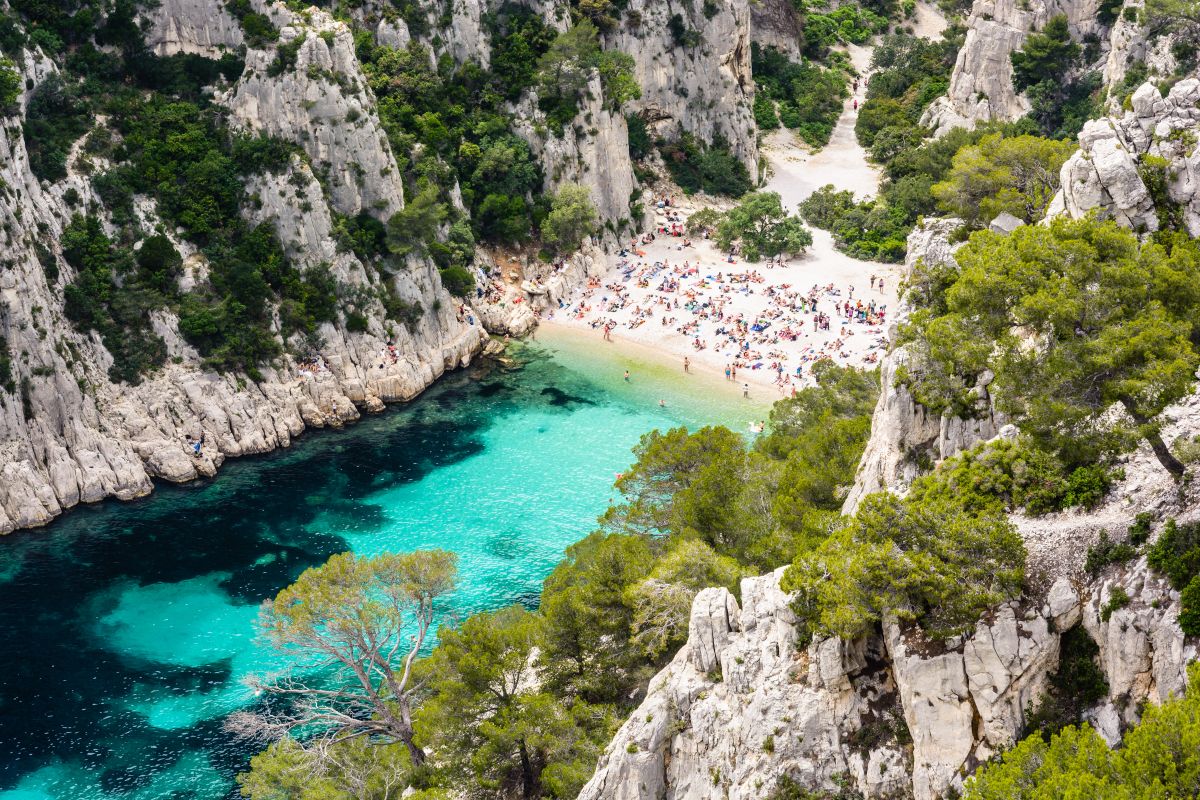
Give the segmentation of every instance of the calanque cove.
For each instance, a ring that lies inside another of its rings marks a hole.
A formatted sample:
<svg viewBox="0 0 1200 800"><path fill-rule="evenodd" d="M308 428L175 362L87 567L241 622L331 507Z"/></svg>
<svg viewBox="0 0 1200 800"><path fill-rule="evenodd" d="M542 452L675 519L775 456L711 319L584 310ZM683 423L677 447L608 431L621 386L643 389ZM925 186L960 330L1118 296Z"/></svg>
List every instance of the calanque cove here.
<svg viewBox="0 0 1200 800"><path fill-rule="evenodd" d="M2 0L0 33L0 800L831 800L905 798L1165 800L1200 796L1200 71L1200 0L89 0Z"/></svg>

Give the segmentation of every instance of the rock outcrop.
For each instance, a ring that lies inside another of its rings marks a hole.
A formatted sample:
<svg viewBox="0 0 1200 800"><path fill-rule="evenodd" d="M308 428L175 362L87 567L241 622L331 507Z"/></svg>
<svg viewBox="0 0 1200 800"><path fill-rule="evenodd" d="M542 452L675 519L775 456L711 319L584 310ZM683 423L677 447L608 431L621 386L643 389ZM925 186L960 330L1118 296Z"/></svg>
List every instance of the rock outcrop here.
<svg viewBox="0 0 1200 800"><path fill-rule="evenodd" d="M948 93L927 108L920 122L940 134L954 127L972 127L979 122L1015 120L1029 111L1029 101L1014 90L1012 79L1011 53L1021 48L1027 35L1041 28L1053 17L1060 14L1067 15L1072 35L1077 41L1088 35L1097 35L1103 32L1096 18L1098 3L1094 0L976 0L967 21L967 34L952 71Z"/></svg>
<svg viewBox="0 0 1200 800"><path fill-rule="evenodd" d="M848 786L868 797L913 797L924 800L955 795L976 767L1023 737L1029 711L1038 707L1059 664L1062 635L1079 624L1096 640L1110 693L1087 717L1113 743L1136 718L1142 701L1160 702L1185 688L1185 665L1196 656L1196 644L1185 640L1177 625L1178 595L1140 561L1095 580L1058 577L1042 598L1004 604L979 621L972 634L944 644L926 640L919 630L886 621L881 633L851 642L820 638L800 649L794 616L778 583L784 570L741 582L742 607L726 589L702 589L693 603L687 644L651 683L644 701L617 733L580 796L581 800L750 800L766 797L784 776L812 792ZM1125 587L1133 600L1102 622L1101 610L1114 585Z"/></svg>
<svg viewBox="0 0 1200 800"><path fill-rule="evenodd" d="M646 698L609 745L594 776L580 793L580 800L759 800L768 795L783 775L808 786L827 786L845 778L876 796L903 796L908 782L905 750L888 731L899 722L898 710L890 705L897 695L878 638L851 643L829 638L798 651L797 633L786 595L778 588L782 571L741 582L742 607L726 589L705 589L698 594L693 605L688 641L669 665L651 682ZM867 749L855 745L854 734L870 724L893 743Z"/></svg>
<svg viewBox="0 0 1200 800"><path fill-rule="evenodd" d="M221 0L160 0L159 5L145 19L145 40L148 48L160 56L168 56L180 53L191 53L212 58L220 57L223 52L236 50L246 42L239 22L229 13Z"/></svg>
<svg viewBox="0 0 1200 800"><path fill-rule="evenodd" d="M1175 215L1192 236L1200 235L1200 155L1197 151L1197 132L1200 128L1200 80L1191 77L1174 85L1165 98L1149 81L1138 88L1131 97L1131 109L1120 116L1088 121L1078 136L1080 148L1061 168L1061 190L1048 209L1048 216L1065 213L1078 218L1094 210L1140 232L1159 230L1162 219ZM1146 181L1148 171L1165 186L1165 195L1153 196Z"/></svg>
<svg viewBox="0 0 1200 800"><path fill-rule="evenodd" d="M753 178L758 174L757 130L752 112L754 85L750 65L751 10L749 0L734 0L715 4L716 12L709 16L710 6L679 0L631 0L622 13L626 24L605 36L605 45L631 54L635 59L635 72L643 97L631 106L659 132L672 137L685 130L706 143L722 137ZM685 31L695 34L699 42L693 46L674 41L670 20L677 14Z"/></svg>

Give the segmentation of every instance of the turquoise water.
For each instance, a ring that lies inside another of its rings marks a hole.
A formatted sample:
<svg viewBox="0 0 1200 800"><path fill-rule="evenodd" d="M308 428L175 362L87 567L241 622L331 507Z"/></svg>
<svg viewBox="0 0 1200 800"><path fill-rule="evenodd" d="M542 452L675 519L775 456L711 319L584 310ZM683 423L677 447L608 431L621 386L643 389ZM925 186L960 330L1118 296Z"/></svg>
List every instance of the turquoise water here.
<svg viewBox="0 0 1200 800"><path fill-rule="evenodd" d="M620 379L628 363L612 355L518 346L505 364L481 365L448 377L416 401L341 431L309 433L290 451L230 462L216 481L185 487L164 486L147 500L79 508L46 530L17 533L0 543L0 787L0 800L202 800L236 796L233 777L244 768L249 751L221 730L223 716L256 701L242 679L276 665L270 653L254 643L256 607L308 567L348 548L363 554L440 547L460 554L460 586L451 599L447 621L514 602L535 605L542 581L568 545L586 535L611 499L613 476L630 463L630 449L642 434L657 427L722 423L741 431L765 410L716 391L700 390L637 363L631 384Z"/></svg>

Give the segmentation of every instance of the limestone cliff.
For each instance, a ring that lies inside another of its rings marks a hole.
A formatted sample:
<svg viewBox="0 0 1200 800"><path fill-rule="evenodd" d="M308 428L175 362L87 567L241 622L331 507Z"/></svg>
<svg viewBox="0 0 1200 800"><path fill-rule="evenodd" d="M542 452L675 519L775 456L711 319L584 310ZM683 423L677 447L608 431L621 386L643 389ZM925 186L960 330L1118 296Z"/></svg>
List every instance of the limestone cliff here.
<svg viewBox="0 0 1200 800"><path fill-rule="evenodd" d="M1027 35L1043 27L1048 20L1060 14L1067 16L1073 38L1080 40L1086 36L1098 36L1106 32L1097 20L1098 0L975 0L966 23L967 34L952 71L948 93L931 104L922 118L922 124L940 133L954 127L972 127L979 122L1015 120L1029 111L1029 101L1013 89L1010 53L1021 48Z"/></svg>
<svg viewBox="0 0 1200 800"><path fill-rule="evenodd" d="M396 294L426 310L411 327L388 322L378 301L366 306L367 331L352 334L341 324L322 324L319 368L306 368L287 358L263 369L261 381L204 370L197 354L182 340L170 311L157 312L152 321L172 357L166 366L136 387L111 383L106 373L113 360L96 334L80 334L63 316L63 287L74 273L59 253L58 239L75 206L97 200L88 177L74 167L79 153L73 153L67 180L41 184L33 175L16 119L0 130L0 208L8 267L0 273L0 324L19 390L0 403L0 532L47 523L66 508L110 496L130 498L151 492L153 478L182 481L213 474L225 458L286 446L307 426L340 425L386 401L411 399L446 370L465 364L487 341L482 325L461 319L432 266L416 262L394 280ZM369 98L346 28L319 11L303 21L279 4L268 9L284 27L284 41L306 30L331 33L331 42L314 34L298 52L297 71L272 78L262 75L269 52L250 49L246 84L232 87L227 100L240 121L301 143L316 163L329 162L330 192L327 198L307 163L295 160L287 177L260 182L257 208L247 212L258 221L271 221L285 248L300 265L328 263L335 278L346 286L378 284L379 280L351 255L340 252L331 237L331 211L401 208L403 201L393 157L371 119ZM150 44L164 52L210 52L238 43L237 25L220 6L163 3L149 19ZM29 92L54 69L52 63L27 50L22 66ZM176 239L186 259L184 285L206 281L205 258ZM144 231L160 225L153 202L143 197L136 202ZM37 255L37 246L45 247L62 277L52 282ZM204 434L206 445L201 456L192 456L186 440ZM352 109L363 113L358 126L342 124Z"/></svg>
<svg viewBox="0 0 1200 800"><path fill-rule="evenodd" d="M881 393L872 420L872 434L858 468L856 480L843 505L843 513L852 514L865 495L886 489L902 492L929 465L996 436L1005 422L991 407L986 378L977 386L976 415L968 419L950 415L933 414L916 402L906 386L896 380L897 373L910 361L906 350L902 347L894 350L880 363ZM921 259L929 263L952 263L956 246L949 239L962 222L955 219L931 219L917 226L909 235L905 274ZM895 340L898 328L906 319L910 308L902 299L889 332L889 339Z"/></svg>

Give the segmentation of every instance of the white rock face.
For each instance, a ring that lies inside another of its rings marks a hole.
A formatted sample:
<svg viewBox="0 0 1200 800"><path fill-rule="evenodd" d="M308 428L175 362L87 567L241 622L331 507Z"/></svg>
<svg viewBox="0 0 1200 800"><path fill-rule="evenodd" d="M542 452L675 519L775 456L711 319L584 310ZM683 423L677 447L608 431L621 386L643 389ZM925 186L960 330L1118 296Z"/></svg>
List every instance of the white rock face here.
<svg viewBox="0 0 1200 800"><path fill-rule="evenodd" d="M259 132L298 144L307 152L317 170L326 174L334 210L351 216L365 210L384 220L404 207L403 179L375 109L375 102L355 54L351 30L322 10L310 9L303 18L276 4L271 10L284 19L278 44L286 45L302 37L294 66L273 77L269 73L279 48L247 51L245 74L223 100L237 123L253 132Z"/></svg>
<svg viewBox="0 0 1200 800"><path fill-rule="evenodd" d="M582 791L579 800L762 800L785 774L809 788L832 787L834 777L844 775L873 796L903 796L908 779L903 748L893 743L862 753L851 743L851 735L867 724L886 725L880 711L895 695L887 669L878 669L881 640L846 643L832 638L815 642L805 651L796 650L796 630L786 595L778 589L781 571L741 582L742 608L725 589L705 589L694 599L688 641L665 670L652 681L644 702L622 727L602 757L596 773Z"/></svg>
<svg viewBox="0 0 1200 800"><path fill-rule="evenodd" d="M636 185L629 154L628 129L624 116L604 108L599 79L594 77L589 87L588 94L574 123L565 127L560 137L545 131L544 115L529 96L518 107L513 121L517 133L528 141L535 159L541 163L545 175L544 188L547 193L552 193L565 183L576 183L587 187L602 222L610 223L625 230L632 221L640 227L642 220L631 220L631 197Z"/></svg>
<svg viewBox="0 0 1200 800"><path fill-rule="evenodd" d="M709 143L717 135L725 138L735 156L745 165L752 179L758 176L757 132L751 111L754 89L750 66L750 5L748 0L732 0L716 4L717 10L710 20L703 14L701 4L674 0L630 0L622 16L641 20L635 28L630 21L605 36L605 45L631 54L636 62L635 73L642 90L642 98L630 106L644 115L657 131L674 136L682 129ZM702 43L690 48L676 46L667 24L674 14L680 15L686 27L699 33Z"/></svg>
<svg viewBox="0 0 1200 800"><path fill-rule="evenodd" d="M146 18L145 40L148 48L161 57L182 53L192 53L217 59L225 50L234 50L244 44L244 36L239 22L227 11L222 0L160 0L159 4Z"/></svg>
<svg viewBox="0 0 1200 800"><path fill-rule="evenodd" d="M1087 122L1079 135L1080 149L1062 166L1060 191L1050 206L1048 216L1062 212L1078 219L1094 209L1137 231L1157 231L1160 225L1158 210L1139 170L1147 167L1146 156L1165 159L1169 202L1179 208L1184 226L1192 236L1200 235L1200 157L1196 145L1197 132L1200 128L1200 80L1189 78L1174 85L1165 99L1151 82L1144 83L1132 96L1132 108L1119 117L1107 117Z"/></svg>
<svg viewBox="0 0 1200 800"><path fill-rule="evenodd" d="M750 4L751 14L751 34L752 40L762 46L772 46L789 55L794 60L799 60L802 54L801 45L803 38L803 22L790 0L762 0Z"/></svg>
<svg viewBox="0 0 1200 800"><path fill-rule="evenodd" d="M954 127L972 127L979 122L1015 120L1029 111L1029 101L1015 92L1012 83L1011 53L1021 48L1027 35L1042 28L1052 17L1062 13L1067 16L1073 37L1077 40L1088 34L1099 34L1101 30L1096 18L1098 2L1091 0L975 0L967 25L967 34L954 66L947 95L931 104L922 117L921 124L934 129L939 135Z"/></svg>

